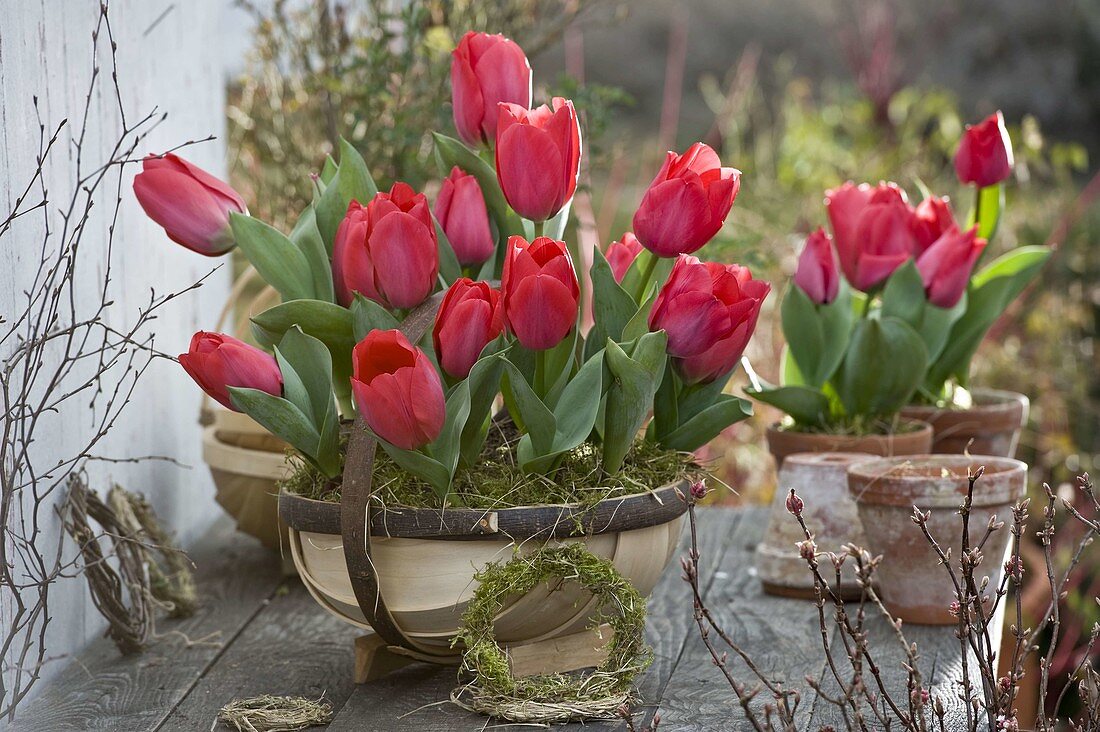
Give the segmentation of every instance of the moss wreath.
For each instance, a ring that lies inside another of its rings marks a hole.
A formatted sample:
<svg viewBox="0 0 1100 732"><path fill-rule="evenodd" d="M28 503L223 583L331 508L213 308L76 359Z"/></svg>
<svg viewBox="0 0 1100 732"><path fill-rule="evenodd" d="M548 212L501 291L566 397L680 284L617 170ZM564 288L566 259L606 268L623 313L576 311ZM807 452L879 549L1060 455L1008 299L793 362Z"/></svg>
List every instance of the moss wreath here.
<svg viewBox="0 0 1100 732"><path fill-rule="evenodd" d="M580 542L558 547L544 547L528 555L516 554L508 563L492 563L474 577L479 584L463 616L460 634L453 643L464 643L463 669L475 675L472 682L452 692L452 701L473 711L514 722L561 722L597 718L614 718L619 707L630 700L632 681L652 662L652 653L644 641L646 603L643 595L606 560L591 553ZM594 672L584 675L560 673L514 678L505 652L493 637L493 621L507 597L526 594L541 583L555 579L574 581L594 594L598 602L595 624L609 623L613 631L606 660Z"/></svg>

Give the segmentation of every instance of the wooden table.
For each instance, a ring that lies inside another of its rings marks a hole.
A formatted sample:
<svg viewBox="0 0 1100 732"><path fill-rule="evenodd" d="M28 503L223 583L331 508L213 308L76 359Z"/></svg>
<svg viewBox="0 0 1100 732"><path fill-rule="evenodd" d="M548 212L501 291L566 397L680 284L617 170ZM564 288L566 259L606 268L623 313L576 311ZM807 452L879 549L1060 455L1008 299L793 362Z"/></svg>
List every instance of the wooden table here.
<svg viewBox="0 0 1100 732"><path fill-rule="evenodd" d="M159 639L143 654L123 659L107 639L98 640L71 662L55 681L23 709L12 730L194 731L211 729L220 707L232 700L264 694L318 696L324 694L336 709L329 731L481 731L487 720L444 702L456 684L455 669L416 663L383 679L357 687L351 682L353 640L360 632L322 611L297 580L282 577L278 558L232 530L228 520L221 520L193 553L204 607L191 619L159 623ZM752 654L763 670L805 689L804 676L826 677L817 613L812 603L763 595L753 572L753 551L767 519L763 508L743 510L701 509L698 514L706 601L726 630ZM649 601L648 635L656 660L639 682L638 729L660 709L662 730L748 730L731 692L697 634L687 585L681 579L674 559ZM962 663L959 646L950 629L908 626L905 634L921 648L922 672L936 694L953 700ZM872 642L879 641L882 668L899 699L904 699L902 656L884 622L871 623ZM799 708L799 730L817 730L828 724L844 729L831 706L806 695ZM585 724L584 730L626 730L622 721ZM953 716L961 713L957 700L951 704ZM747 679L744 669L734 665L735 673ZM493 724L492 729L524 729Z"/></svg>

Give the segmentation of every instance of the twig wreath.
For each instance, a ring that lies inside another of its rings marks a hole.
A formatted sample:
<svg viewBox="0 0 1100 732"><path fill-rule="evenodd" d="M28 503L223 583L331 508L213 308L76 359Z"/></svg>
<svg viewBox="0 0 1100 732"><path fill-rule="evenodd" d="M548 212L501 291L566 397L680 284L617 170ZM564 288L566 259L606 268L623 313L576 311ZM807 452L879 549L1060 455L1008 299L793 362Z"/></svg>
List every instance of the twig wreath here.
<svg viewBox="0 0 1100 732"><path fill-rule="evenodd" d="M506 563L492 563L474 577L479 584L463 616L460 632L454 643L464 643L463 669L475 675L473 681L452 693L452 701L474 711L515 722L563 722L571 720L614 717L620 706L629 701L632 683L637 674L649 666L653 656L644 641L646 603L641 593L606 560L589 552L581 543L552 548L544 547L528 555L517 555ZM599 606L595 624L609 623L614 634L607 646L608 657L593 673L581 675L561 673L515 678L506 653L493 637L493 622L508 597L525 595L541 583L556 579L575 582L594 594Z"/></svg>

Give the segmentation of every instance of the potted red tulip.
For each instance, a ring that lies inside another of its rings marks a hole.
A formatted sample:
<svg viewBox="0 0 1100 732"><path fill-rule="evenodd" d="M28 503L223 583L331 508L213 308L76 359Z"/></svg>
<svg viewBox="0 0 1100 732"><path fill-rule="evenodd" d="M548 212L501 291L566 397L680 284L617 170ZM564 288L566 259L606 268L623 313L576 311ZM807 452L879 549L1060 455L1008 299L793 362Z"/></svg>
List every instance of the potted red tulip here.
<svg viewBox="0 0 1100 732"><path fill-rule="evenodd" d="M203 334L181 362L201 387L230 409L245 413L294 448L293 473L284 483L279 506L299 574L320 604L354 625L372 626L385 642L421 659L453 663L461 613L478 585L473 575L492 560L560 542L583 542L593 554L610 558L641 594L652 589L677 544L686 480L701 473L689 454L752 411L748 401L722 392L750 337L769 287L741 266L703 262L692 255L719 231L738 193L740 176L703 143L669 155L639 204L632 234L592 257L592 327L582 331L580 279L565 234L581 156L580 125L571 101L531 106L530 70L518 46L502 37L471 33L455 49L452 67L456 127L464 140L434 136L445 179L433 212L425 195L400 182L380 192L358 152L345 143L315 181L314 199L288 235L244 214L244 206L212 206L205 232L223 253L233 242L284 302L252 317L252 334L264 351L215 334ZM505 642L554 637L583 630L599 610L580 588L540 588L507 602L497 616L495 635ZM188 216L182 207L157 221Z"/></svg>
<svg viewBox="0 0 1100 732"><path fill-rule="evenodd" d="M1047 247L1025 246L1009 252L977 270L959 266L958 255L938 240L941 234L956 224L946 199L929 197L917 208L918 231L929 243L922 273L954 284L929 291L930 306L947 307L953 324L943 348L931 356L925 382L903 414L932 423L935 433L933 451L940 453L964 453L1012 457L1028 415L1029 399L1021 393L970 386L969 365L982 339L1001 314L1039 272L1052 252ZM1004 185L1012 170L1012 146L1000 111L976 125L967 127L954 160L958 181L973 188L973 206L967 220L976 228L978 241L992 239L1004 206ZM965 291L952 303L959 286ZM935 317L945 317L937 311Z"/></svg>

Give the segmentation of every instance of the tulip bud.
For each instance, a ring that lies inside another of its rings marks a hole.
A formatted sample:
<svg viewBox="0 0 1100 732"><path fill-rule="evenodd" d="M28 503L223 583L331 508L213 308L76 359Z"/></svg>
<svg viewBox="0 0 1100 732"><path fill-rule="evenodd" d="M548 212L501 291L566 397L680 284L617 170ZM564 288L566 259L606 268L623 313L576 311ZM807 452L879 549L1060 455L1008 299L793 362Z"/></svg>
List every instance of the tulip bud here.
<svg viewBox="0 0 1100 732"><path fill-rule="evenodd" d="M448 289L437 315L433 331L433 342L437 358L443 371L455 379L465 379L486 345L502 333L504 326L503 308L500 299L500 291L492 288L486 282L475 282L467 278L460 278Z"/></svg>
<svg viewBox="0 0 1100 732"><path fill-rule="evenodd" d="M509 238L502 279L503 302L507 326L525 348L538 351L554 347L566 337L576 322L580 292L577 278L568 250L563 242L540 236L530 243L518 235Z"/></svg>
<svg viewBox="0 0 1100 732"><path fill-rule="evenodd" d="M785 503L786 510L793 515L797 517L801 515L804 509L804 502L796 493L794 489L791 489Z"/></svg>
<svg viewBox="0 0 1100 732"><path fill-rule="evenodd" d="M841 268L850 284L857 289L868 292L883 282L908 259L916 248L916 238L912 230L912 210L906 201L904 193L893 183L880 183L875 189L866 184L856 186L850 182L826 193L826 204Z"/></svg>
<svg viewBox="0 0 1100 732"><path fill-rule="evenodd" d="M831 303L837 296L839 289L839 276L829 236L823 228L819 228L808 237L797 267L794 277L795 284L802 289L813 302L820 305Z"/></svg>
<svg viewBox="0 0 1100 732"><path fill-rule="evenodd" d="M619 241L612 242L605 251L605 256L612 270L616 282L621 283L628 269L642 249L641 242L630 232L625 232Z"/></svg>
<svg viewBox="0 0 1100 732"><path fill-rule="evenodd" d="M401 449L415 450L435 440L441 432L445 421L445 399L440 378L428 357L398 330L373 330L353 348L353 372L351 384L358 409L369 427L379 438Z"/></svg>
<svg viewBox="0 0 1100 732"><path fill-rule="evenodd" d="M523 50L514 42L502 36L470 31L463 36L452 54L451 78L454 119L457 133L469 146L495 141L498 118L497 105L502 102L514 103L526 108L531 106L531 69Z"/></svg>
<svg viewBox="0 0 1100 732"><path fill-rule="evenodd" d="M263 351L228 335L201 331L192 336L188 352L178 355L179 363L198 385L212 398L230 410L239 411L233 404L228 389L232 387L253 388L275 396L281 396L283 383L280 370L274 357Z"/></svg>
<svg viewBox="0 0 1100 732"><path fill-rule="evenodd" d="M649 317L650 330L666 330L668 338L667 351L673 358L673 365L687 383L711 382L728 373L736 366L755 328L761 305L771 288L767 282L752 279L750 270L744 267L701 262L692 255L680 255L666 283L659 293Z"/></svg>
<svg viewBox="0 0 1100 732"><path fill-rule="evenodd" d="M553 99L553 109L545 105L529 110L515 104L500 103L496 139L496 164L498 179L508 204L520 215L533 221L544 221L553 217L573 197L577 183L581 145L578 117L571 101L558 97Z"/></svg>
<svg viewBox="0 0 1100 732"><path fill-rule="evenodd" d="M977 224L964 233L955 224L917 258L916 266L921 275L929 302L937 307L951 308L956 305L966 290L973 269L986 245L986 240L977 237Z"/></svg>
<svg viewBox="0 0 1100 732"><path fill-rule="evenodd" d="M242 197L228 185L174 154L168 153L162 156L147 156L143 162L143 171L135 177L133 185L135 196L149 218L164 228L170 239L197 253L209 256L223 255L234 248L234 239L229 227L230 212L248 213Z"/></svg>
<svg viewBox="0 0 1100 732"><path fill-rule="evenodd" d="M338 300L345 306L351 305L355 291L390 308L411 308L421 303L435 288L438 271L438 251L434 226L425 196L414 192L406 183L397 182L388 193L379 192L365 207L352 200L335 236L333 256L333 277Z"/></svg>
<svg viewBox="0 0 1100 732"><path fill-rule="evenodd" d="M1013 155L1011 141L1007 132L1002 113L999 111L975 125L967 125L954 160L957 177L961 182L984 187L993 185L1007 178L1012 173Z"/></svg>
<svg viewBox="0 0 1100 732"><path fill-rule="evenodd" d="M916 242L916 255L922 253L956 223L948 202L947 198L930 196L921 201L915 208L911 221L911 226Z"/></svg>
<svg viewBox="0 0 1100 732"><path fill-rule="evenodd" d="M485 200L476 178L455 166L448 177L443 181L435 207L435 215L459 261L462 266L478 265L489 259L495 251L495 242L491 230Z"/></svg>
<svg viewBox="0 0 1100 732"><path fill-rule="evenodd" d="M740 171L733 168L723 167L715 151L704 143L694 143L682 156L670 151L660 171L650 184L633 219L634 233L645 247L660 257L670 257L695 252L712 239L722 227L740 189Z"/></svg>

